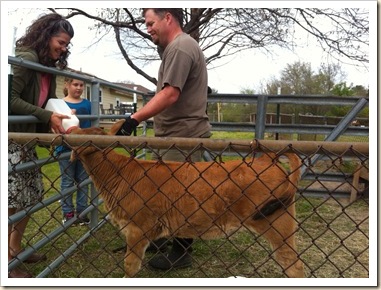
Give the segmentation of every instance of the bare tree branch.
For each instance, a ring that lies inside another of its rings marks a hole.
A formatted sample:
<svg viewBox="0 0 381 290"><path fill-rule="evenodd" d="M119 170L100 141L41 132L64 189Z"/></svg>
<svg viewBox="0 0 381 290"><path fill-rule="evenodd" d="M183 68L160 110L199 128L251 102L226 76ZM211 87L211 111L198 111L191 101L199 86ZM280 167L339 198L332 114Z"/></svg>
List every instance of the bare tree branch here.
<svg viewBox="0 0 381 290"><path fill-rule="evenodd" d="M261 49L271 53L271 48L278 47L293 50L298 44L293 37L297 27L314 37L326 53L337 59L344 58L365 65L369 62L368 56L369 42L369 11L357 8L334 9L330 8L233 8L191 8L184 9L185 15L184 31L188 33L198 41L204 53L208 66L212 65L216 61L249 49ZM147 63L159 59L157 48L152 42L149 34L147 34L140 8L110 8L98 10L96 14L76 8L69 8L68 18L81 16L86 17L95 21L94 27L99 31L103 31L104 35L114 31L118 46L127 63L138 73L155 84L156 79L145 73L138 67L138 63ZM54 11L64 8L56 8Z"/></svg>
<svg viewBox="0 0 381 290"><path fill-rule="evenodd" d="M120 34L119 27L114 27L115 34L117 43L119 48L127 63L127 64L139 74L146 78L146 79L150 81L156 85L157 84L157 80L156 79L151 77L143 71L136 66L129 57L122 44L120 38Z"/></svg>

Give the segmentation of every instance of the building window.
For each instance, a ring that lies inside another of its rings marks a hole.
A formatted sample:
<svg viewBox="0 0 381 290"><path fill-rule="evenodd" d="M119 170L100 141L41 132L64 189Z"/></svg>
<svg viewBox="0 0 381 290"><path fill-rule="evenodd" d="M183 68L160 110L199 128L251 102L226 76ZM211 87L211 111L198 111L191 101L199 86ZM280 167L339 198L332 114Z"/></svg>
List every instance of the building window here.
<svg viewBox="0 0 381 290"><path fill-rule="evenodd" d="M99 89L99 103L102 104L102 89Z"/></svg>
<svg viewBox="0 0 381 290"><path fill-rule="evenodd" d="M86 99L90 101L91 101L91 86L87 85L86 88ZM99 103L102 104L102 89L100 89L99 92Z"/></svg>
<svg viewBox="0 0 381 290"><path fill-rule="evenodd" d="M90 101L91 99L91 87L88 85L86 85L86 99Z"/></svg>

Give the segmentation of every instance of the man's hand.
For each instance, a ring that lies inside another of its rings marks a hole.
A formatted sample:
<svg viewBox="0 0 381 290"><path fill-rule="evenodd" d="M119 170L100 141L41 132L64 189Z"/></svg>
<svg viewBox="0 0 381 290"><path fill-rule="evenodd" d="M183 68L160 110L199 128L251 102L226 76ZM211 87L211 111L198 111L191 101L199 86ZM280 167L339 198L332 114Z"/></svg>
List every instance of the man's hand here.
<svg viewBox="0 0 381 290"><path fill-rule="evenodd" d="M117 135L119 135L130 136L135 128L139 125L139 123L138 121L134 119L129 116L130 117L127 117L125 121L119 130L116 134Z"/></svg>

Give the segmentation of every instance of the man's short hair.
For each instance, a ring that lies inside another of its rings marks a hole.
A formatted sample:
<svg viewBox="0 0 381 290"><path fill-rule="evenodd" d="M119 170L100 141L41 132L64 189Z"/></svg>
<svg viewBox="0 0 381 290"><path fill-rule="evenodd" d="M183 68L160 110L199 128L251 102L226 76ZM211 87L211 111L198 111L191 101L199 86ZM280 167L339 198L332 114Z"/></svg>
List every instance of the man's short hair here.
<svg viewBox="0 0 381 290"><path fill-rule="evenodd" d="M169 13L176 19L182 29L183 27L183 9L181 8L143 8L143 10L142 14L144 18L146 11L151 9L153 10L155 14L159 15L163 18L165 13Z"/></svg>

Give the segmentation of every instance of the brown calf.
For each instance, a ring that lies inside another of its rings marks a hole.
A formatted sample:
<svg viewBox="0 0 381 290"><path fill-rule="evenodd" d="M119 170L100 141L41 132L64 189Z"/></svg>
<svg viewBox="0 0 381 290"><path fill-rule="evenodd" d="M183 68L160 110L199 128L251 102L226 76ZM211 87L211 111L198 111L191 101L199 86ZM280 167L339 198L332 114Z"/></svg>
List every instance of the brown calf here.
<svg viewBox="0 0 381 290"><path fill-rule="evenodd" d="M303 265L297 254L295 242L296 223L294 198L297 184L300 178L300 160L295 154L285 153L290 162L290 175L286 172L280 164L276 162L275 154L264 154L260 157L247 162L240 160L222 163L212 162L169 162L141 160L114 152L108 148L102 150L92 146L75 147L71 158L78 158L82 161L87 172L91 177L96 188L103 198L112 220L118 225L125 236L127 244L127 251L125 261L125 277L133 277L139 270L149 243L161 237L171 237L214 239L228 236L241 228L258 233L267 239L275 253L275 257L288 277L304 277ZM71 134L108 135L101 128L74 129ZM113 126L109 135L114 135L124 121L119 121Z"/></svg>

